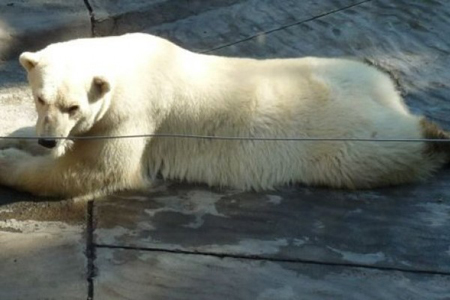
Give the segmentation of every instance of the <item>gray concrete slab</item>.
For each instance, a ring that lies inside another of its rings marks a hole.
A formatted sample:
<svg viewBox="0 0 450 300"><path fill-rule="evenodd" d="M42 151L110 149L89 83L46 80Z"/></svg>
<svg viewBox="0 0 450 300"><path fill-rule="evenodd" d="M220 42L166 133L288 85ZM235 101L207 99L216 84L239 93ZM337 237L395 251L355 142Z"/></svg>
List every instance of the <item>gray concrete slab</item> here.
<svg viewBox="0 0 450 300"><path fill-rule="evenodd" d="M95 280L95 299L121 299L146 300L169 299L226 300L230 299L241 300L253 299L257 300L338 299L346 300L383 299L439 299L444 300L450 298L450 276L424 275L366 269L267 261L259 261L196 255L187 255L115 249L99 249L97 263L100 272Z"/></svg>
<svg viewBox="0 0 450 300"><path fill-rule="evenodd" d="M14 211L14 207L6 207L0 206L0 263L1 267L0 278L0 299L8 300L31 299L41 300L48 299L86 299L88 284L86 277L86 268L87 262L83 253L84 249L83 226L74 224L70 225L65 222L57 221L34 221L34 214L30 213L24 220L18 220L14 218L4 218L5 214L20 216L22 212ZM25 209L30 210L27 204Z"/></svg>
<svg viewBox="0 0 450 300"><path fill-rule="evenodd" d="M319 261L325 263L362 265L422 271L450 272L450 202L449 175L448 171L423 184L368 191L339 191L306 187L288 188L275 192L264 193L220 191L198 186L173 184L155 193L110 196L107 201L96 202L97 228L95 232L97 244L116 246L176 250L223 255L243 255L249 257L284 259L299 261Z"/></svg>
<svg viewBox="0 0 450 300"><path fill-rule="evenodd" d="M78 37L84 37L91 36L91 25L89 12L82 0L78 1L48 0L24 0L20 1L0 0L0 59L5 60L17 56L21 51L28 50L36 50L45 46L50 43L66 40Z"/></svg>

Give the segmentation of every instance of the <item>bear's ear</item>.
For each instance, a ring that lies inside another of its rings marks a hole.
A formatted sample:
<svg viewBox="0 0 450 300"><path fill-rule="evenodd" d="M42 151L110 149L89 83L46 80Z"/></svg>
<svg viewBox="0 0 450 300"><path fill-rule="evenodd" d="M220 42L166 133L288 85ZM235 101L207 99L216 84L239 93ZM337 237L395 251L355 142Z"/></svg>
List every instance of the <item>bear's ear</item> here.
<svg viewBox="0 0 450 300"><path fill-rule="evenodd" d="M93 79L93 84L98 92L101 96L105 94L110 91L111 87L109 81L103 76L95 76Z"/></svg>
<svg viewBox="0 0 450 300"><path fill-rule="evenodd" d="M25 52L20 55L19 60L21 64L28 72L30 71L38 64L39 60L38 55L35 53L29 52Z"/></svg>

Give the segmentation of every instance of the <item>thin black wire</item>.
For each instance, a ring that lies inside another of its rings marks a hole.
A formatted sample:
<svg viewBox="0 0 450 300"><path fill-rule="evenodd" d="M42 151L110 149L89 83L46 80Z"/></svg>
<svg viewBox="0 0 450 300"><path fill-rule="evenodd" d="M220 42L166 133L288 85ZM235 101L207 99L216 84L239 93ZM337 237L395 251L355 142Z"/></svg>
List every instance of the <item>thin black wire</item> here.
<svg viewBox="0 0 450 300"><path fill-rule="evenodd" d="M217 46L213 48L201 51L201 53L209 53L238 44L257 38L260 36L265 36L270 34L274 32L280 31L291 27L300 25L309 22L319 19L338 12L358 6L365 3L371 2L373 0L365 0L357 3L352 4L348 6L335 9L315 16L301 21L297 21L262 32L252 35L236 41Z"/></svg>
<svg viewBox="0 0 450 300"><path fill-rule="evenodd" d="M249 137L227 136L213 136L205 135L183 134L139 134L137 135L113 136L79 136L57 137L44 136L40 137L30 136L0 136L0 139L11 140L36 140L41 139L64 140L97 140L120 139L143 138L173 138L194 139L217 140L244 141L271 141L275 142L280 141L305 142L417 142L427 142L446 143L450 143L450 139L432 139L424 138L420 139L400 138L394 138L390 139L386 138L381 139L365 138L331 138L297 137Z"/></svg>

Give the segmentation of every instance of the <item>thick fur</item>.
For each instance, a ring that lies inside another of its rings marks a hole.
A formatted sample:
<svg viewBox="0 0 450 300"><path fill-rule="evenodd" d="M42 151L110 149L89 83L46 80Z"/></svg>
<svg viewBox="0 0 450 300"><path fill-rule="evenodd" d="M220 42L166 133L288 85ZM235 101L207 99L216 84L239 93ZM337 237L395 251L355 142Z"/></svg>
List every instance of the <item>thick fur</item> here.
<svg viewBox="0 0 450 300"><path fill-rule="evenodd" d="M314 58L260 60L222 57L192 53L158 37L142 34L129 34L124 36L77 40L51 45L39 52L21 54L20 61L27 70L39 117L36 128L38 136L110 136L155 133L190 134L216 136L265 137L372 138L378 139L401 138L448 137L439 128L420 117L410 113L389 77L373 67L351 60ZM148 187L158 172L168 178L248 190L264 190L291 183L300 183L338 188L369 188L411 182L424 179L448 160L448 148L426 143L378 142L234 141L176 138L135 138L129 139L90 140L60 141L51 155L33 156L22 150L11 148L0 151L0 183L39 195L75 196L92 193Z"/></svg>

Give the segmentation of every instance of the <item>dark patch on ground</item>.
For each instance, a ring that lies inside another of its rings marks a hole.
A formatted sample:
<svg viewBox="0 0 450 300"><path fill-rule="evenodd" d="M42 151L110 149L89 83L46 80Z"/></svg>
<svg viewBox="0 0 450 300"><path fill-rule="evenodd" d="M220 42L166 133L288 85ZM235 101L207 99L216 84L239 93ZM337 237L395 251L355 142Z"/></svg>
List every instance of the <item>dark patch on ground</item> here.
<svg viewBox="0 0 450 300"><path fill-rule="evenodd" d="M12 203L2 206L0 212L0 220L5 220L9 219L22 220L47 221L58 221L73 225L83 224L85 220L86 204L84 201L63 200L61 201L50 201L34 202L24 201Z"/></svg>

